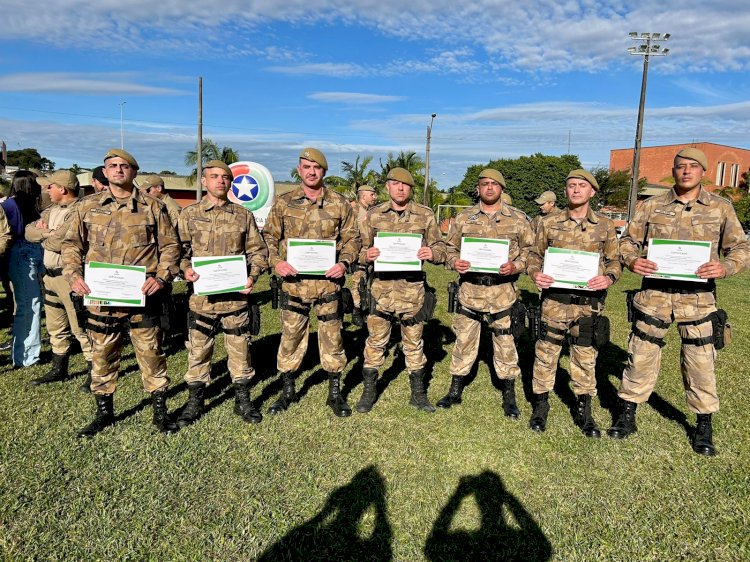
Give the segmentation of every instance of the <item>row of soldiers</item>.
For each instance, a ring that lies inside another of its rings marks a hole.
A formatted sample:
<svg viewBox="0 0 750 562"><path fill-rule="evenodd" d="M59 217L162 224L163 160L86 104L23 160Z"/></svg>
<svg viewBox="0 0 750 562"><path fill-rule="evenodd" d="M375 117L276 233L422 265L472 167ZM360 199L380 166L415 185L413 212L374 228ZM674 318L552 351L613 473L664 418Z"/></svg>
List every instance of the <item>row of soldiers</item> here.
<svg viewBox="0 0 750 562"><path fill-rule="evenodd" d="M249 387L254 376L249 354L255 316L247 298L266 266L279 278L282 333L276 360L283 391L267 412L280 414L298 399L294 382L307 350L310 311L317 314L319 357L329 379L328 406L341 418L353 412L341 393L341 374L347 362L341 332L347 292L344 288L346 272L355 272L367 290L356 291L354 322L366 317L368 336L363 349L362 393L355 410L369 413L377 399L376 385L393 324L399 325L411 392L410 403L423 411L435 412L425 390L424 322L431 317L436 301L423 272L372 272L379 253L377 233L407 233L422 236L417 258L458 271L453 329L457 337L450 364L451 386L437 405L445 409L460 404L465 379L477 358L482 323L492 331L493 365L501 382L504 415L515 420L521 416L515 399L515 381L520 375L515 339L523 328L525 316L517 285L519 274L526 273L541 291L541 313L533 373L533 412L528 426L535 431L545 431L558 359L567 334L571 351L570 375L577 400L575 422L587 437L601 436L592 414L597 350L608 338L608 320L603 314L607 289L620 278L622 264L643 277L655 273L657 265L643 257L649 238L712 241L711 260L695 272L705 283L664 281L646 277L632 304L632 332L620 391L621 409L608 435L622 439L636 432L635 410L653 391L666 330L676 320L682 339L682 369L689 408L699 416L692 447L700 454L713 455L711 414L719 410L713 364L726 318L716 307L714 281L746 268L748 245L731 203L708 192L700 184L707 167L705 155L696 149L680 150L674 161L675 188L642 204L619 242L612 220L592 210L590 202L599 186L589 171L572 170L566 180L567 209L546 214L533 228L525 214L502 201L505 179L497 169L484 169L477 185L479 203L456 216L444 241L431 210L410 200L415 181L407 169L393 168L386 177L387 201L356 213L344 197L322 185L329 164L321 151L308 147L301 152L297 168L302 185L274 202L261 237L251 212L227 201L233 173L222 161L207 162L201 180L207 197L183 210L174 227L163 202L133 189L138 166L131 154L114 148L105 155L104 168L110 190L80 200L69 214L59 253L65 280L76 295L89 294L82 270L88 261L146 266L146 308L88 307L87 331L92 350L91 389L98 405L94 420L78 434L92 436L114 421L112 396L116 389L123 330L129 328L146 391L152 393L155 426L168 434L199 419L203 410L215 334L223 330L235 396L235 412L251 424L263 419L250 397ZM167 413L165 391L169 383L158 317L169 284L179 272L191 283L199 278L190 265L192 257L245 255L249 275L243 292L189 297L188 400L175 424ZM552 247L596 252L600 257L597 275L588 281L586 291L553 288L554 279L543 272L545 250ZM302 275L287 260L287 240L296 238L336 240L337 261L324 275ZM510 258L495 272L474 273L460 254L463 237L507 239Z"/></svg>

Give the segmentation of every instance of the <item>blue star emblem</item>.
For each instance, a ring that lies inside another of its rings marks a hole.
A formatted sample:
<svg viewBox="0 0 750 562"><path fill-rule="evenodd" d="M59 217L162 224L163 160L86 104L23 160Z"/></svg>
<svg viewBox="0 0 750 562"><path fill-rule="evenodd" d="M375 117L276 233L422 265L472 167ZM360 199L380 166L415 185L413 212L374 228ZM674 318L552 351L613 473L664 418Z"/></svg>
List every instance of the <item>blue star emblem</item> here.
<svg viewBox="0 0 750 562"><path fill-rule="evenodd" d="M257 181L252 176L246 175L240 175L233 180L231 189L236 198L240 201L247 202L254 200L258 195L259 187Z"/></svg>

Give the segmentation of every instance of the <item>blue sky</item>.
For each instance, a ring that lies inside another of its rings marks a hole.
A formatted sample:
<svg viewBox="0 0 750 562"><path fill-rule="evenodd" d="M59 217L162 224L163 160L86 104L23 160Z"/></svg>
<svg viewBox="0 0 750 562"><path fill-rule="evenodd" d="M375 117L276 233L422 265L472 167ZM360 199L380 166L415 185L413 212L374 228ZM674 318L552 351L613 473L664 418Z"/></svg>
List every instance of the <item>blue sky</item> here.
<svg viewBox="0 0 750 562"><path fill-rule="evenodd" d="M633 146L643 59L627 55L630 31L671 33L669 56L651 58L643 146L700 141L750 148L750 33L750 10L739 0L637 2L528 0L524 3L483 0L468 3L443 0L228 0L218 3L171 0L57 0L39 1L1 0L5 21L0 41L0 134L10 150L32 146L59 165L96 166L108 148L120 145L120 103L124 101L124 142L145 170L187 172L183 155L195 147L197 115L197 76L204 80L204 136L239 150L241 158L266 165L278 181L286 181L302 146L316 146L327 154L332 174L340 173L339 162L370 154L376 163L390 152L412 150L423 156L430 113L437 113L432 132L431 174L442 190L461 181L467 166L497 158L541 153L557 155L572 151L587 167L608 166L610 149Z"/></svg>

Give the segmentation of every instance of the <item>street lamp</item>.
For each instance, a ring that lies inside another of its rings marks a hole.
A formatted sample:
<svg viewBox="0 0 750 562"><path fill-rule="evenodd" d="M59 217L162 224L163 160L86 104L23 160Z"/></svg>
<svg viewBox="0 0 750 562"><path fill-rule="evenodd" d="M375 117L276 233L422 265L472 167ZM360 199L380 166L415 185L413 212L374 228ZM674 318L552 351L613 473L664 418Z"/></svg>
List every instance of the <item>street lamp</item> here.
<svg viewBox="0 0 750 562"><path fill-rule="evenodd" d="M430 183L430 150L431 132L434 120L437 114L432 112L430 124L427 128L426 144L425 167L425 181L423 197L423 204L428 207L430 206L429 181Z"/></svg>
<svg viewBox="0 0 750 562"><path fill-rule="evenodd" d="M629 47L627 53L644 57L644 63L635 143L630 191L628 202L628 223L632 218L636 208L639 174L639 165L645 102L649 56L667 56L669 48L664 48L658 43L666 41L672 36L668 33L647 33L629 32L629 38L642 43L637 47Z"/></svg>
<svg viewBox="0 0 750 562"><path fill-rule="evenodd" d="M124 101L123 101L119 103L120 109L120 127L121 145L121 149L124 149L124 145L123 124L123 106L128 102Z"/></svg>

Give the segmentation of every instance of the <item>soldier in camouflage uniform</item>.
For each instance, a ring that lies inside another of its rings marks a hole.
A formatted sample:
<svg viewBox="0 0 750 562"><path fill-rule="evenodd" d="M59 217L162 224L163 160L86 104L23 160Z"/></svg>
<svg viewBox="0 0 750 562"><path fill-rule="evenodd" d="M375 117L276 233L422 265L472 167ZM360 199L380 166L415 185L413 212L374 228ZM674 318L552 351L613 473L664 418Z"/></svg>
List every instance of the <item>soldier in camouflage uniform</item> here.
<svg viewBox="0 0 750 562"><path fill-rule="evenodd" d="M623 373L619 394L622 410L608 435L621 440L636 432L635 414L637 405L647 401L656 383L661 361L661 349L665 344L664 338L671 322L677 322L681 340L681 370L689 409L697 415L697 429L693 437L693 448L696 453L711 456L716 453L712 438L712 414L720 409L714 369L717 336L723 335L722 311L717 311L715 295L715 279L725 278L743 271L747 266L749 254L747 240L730 201L707 192L700 184L708 166L705 154L694 147L677 152L672 173L676 184L668 193L650 198L640 205L620 240L620 250L623 264L636 274L645 276L659 272L657 264L643 257L649 238L706 241L712 242L710 261L700 266L694 274L707 283L645 278L633 302L633 324L628 346L628 362ZM722 263L719 258L720 250L725 259Z"/></svg>
<svg viewBox="0 0 750 562"><path fill-rule="evenodd" d="M372 306L367 320L368 334L364 350L363 383L363 394L356 407L358 412L365 413L371 410L376 398L376 384L379 368L383 365L385 350L390 337L392 321L399 320L401 325L402 346L410 376L411 395L410 404L427 412L435 412L427 397L424 385L426 359L423 350L423 320L419 314L425 303L425 276L423 272L396 272L375 273L371 288ZM370 265L379 257L380 251L375 245L378 232L408 233L421 235L423 244L417 254L417 258L437 264L444 263L446 255L445 245L438 229L433 212L428 208L411 201L411 192L415 182L411 174L403 168L394 168L387 174L386 185L390 200L370 209L361 229L362 247L360 254L360 263Z"/></svg>
<svg viewBox="0 0 750 562"><path fill-rule="evenodd" d="M343 310L341 293L347 269L357 259L360 243L355 215L348 200L334 191L323 187L323 179L328 168L327 160L321 152L313 148L304 148L300 154L297 170L302 182L300 187L277 198L269 213L263 232L269 253L269 264L282 279L281 310L282 334L277 356L277 367L283 382L283 389L280 397L267 411L272 414L283 412L297 399L294 379L307 350L310 309L318 316L318 341L320 360L329 378L329 392L327 403L338 417L350 416L352 411L340 393L340 378L346 362L341 330ZM301 275L287 260L287 241L291 238L335 240L338 260L324 275Z"/></svg>
<svg viewBox="0 0 750 562"><path fill-rule="evenodd" d="M179 218L182 208L166 191L164 185L164 180L158 175L149 175L139 182L139 189L143 191L147 194L158 199L165 204L170 220L175 228L177 229Z"/></svg>
<svg viewBox="0 0 750 562"><path fill-rule="evenodd" d="M585 170L579 169L570 172L566 180L566 194L569 202L567 210L543 218L535 235L535 243L529 254L527 272L541 291L542 308L541 313L542 333L535 346L535 359L533 371L534 410L528 426L539 433L545 431L549 409L548 394L553 389L559 357L566 332L570 337L570 376L577 401L575 422L587 437L600 438L600 431L591 413L592 397L596 395L595 367L598 347L607 343L609 328L608 319L602 316L607 289L616 282L621 274L615 226L612 220L591 210L589 202L599 187L592 174ZM600 254L598 273L587 282L587 290L576 290L551 288L554 278L542 272L545 251L549 248L561 248L593 252Z"/></svg>
<svg viewBox="0 0 750 562"><path fill-rule="evenodd" d="M114 421L113 398L117 383L124 328L128 325L137 361L141 370L144 389L151 394L154 414L153 422L163 433L174 433L179 427L169 419L166 403L166 391L168 384L166 358L161 349L160 317L162 310L159 293L178 271L180 249L175 229L169 220L165 206L158 200L144 195L135 188L133 181L137 174L139 164L127 151L111 148L104 157L105 171L110 184L108 190L84 199L73 212L70 227L62 246L64 273L73 291L82 296L91 292L84 278L84 264L93 261L113 264L145 266L147 278L141 289L146 298L146 307L88 306L88 331L93 350L92 391L96 399L97 409L94 421L79 432L78 437L91 437Z"/></svg>
<svg viewBox="0 0 750 562"><path fill-rule="evenodd" d="M59 170L48 177L41 177L37 181L49 194L52 205L43 211L40 220L27 225L25 233L27 241L40 243L44 249L44 264L46 272L44 277L45 307L46 325L52 349L52 366L49 372L32 381L33 385L43 384L65 379L68 375L69 353L74 337L79 343L90 372L92 363L92 349L84 326L80 326L70 294L70 285L63 275L61 248L71 222L69 218L78 204L79 183L75 174L68 170Z"/></svg>
<svg viewBox="0 0 750 562"><path fill-rule="evenodd" d="M351 265L354 270L351 279L353 307L352 318L352 323L359 327L364 326L364 321L361 308L360 286L366 282L366 266L357 262ZM361 185L357 190L357 199L352 205L354 211L357 219L357 224L360 231L368 211L377 201L376 189L368 185Z"/></svg>
<svg viewBox="0 0 750 562"><path fill-rule="evenodd" d="M556 206L557 196L553 191L545 191L534 201L539 207L539 214L532 221L531 227L533 232L536 232L541 221L544 217L554 215L559 213L562 211Z"/></svg>
<svg viewBox="0 0 750 562"><path fill-rule="evenodd" d="M501 196L506 183L501 173L494 169L485 169L480 173L477 190L480 200L478 204L459 213L449 230L447 242L447 266L460 273L457 308L452 327L456 337L451 363L452 381L447 395L437 402L438 407L447 408L460 403L464 378L470 371L478 355L482 322L486 321L492 333L494 368L501 382L504 415L512 419L520 418L515 395L515 381L520 375L517 352L512 331L512 322L518 323L520 319L512 319L511 312L519 297L516 284L519 274L525 272L528 253L533 241L533 235L525 214L501 202ZM509 245L508 261L495 272L470 272L471 263L460 258L461 246L463 237L507 240Z"/></svg>
<svg viewBox="0 0 750 562"><path fill-rule="evenodd" d="M249 388L255 373L250 361L251 321L248 297L267 263L267 248L259 232L252 212L241 206L228 201L228 191L231 187L233 174L229 166L220 161L212 160L204 164L201 182L207 193L201 201L185 208L179 218L179 235L183 252L180 268L188 282L196 282L200 276L192 267L192 258L238 255L244 255L249 274L244 291L211 295L191 294L189 303L190 311L188 351L188 370L185 376L189 391L188 401L177 422L183 427L197 420L204 411L204 390L210 379L210 366L216 330L223 330L228 360L228 367L235 391L235 413L249 423L259 423L263 417L251 401Z"/></svg>
<svg viewBox="0 0 750 562"><path fill-rule="evenodd" d="M4 256L12 244L13 238L12 231L4 211L0 206L0 257Z"/></svg>

